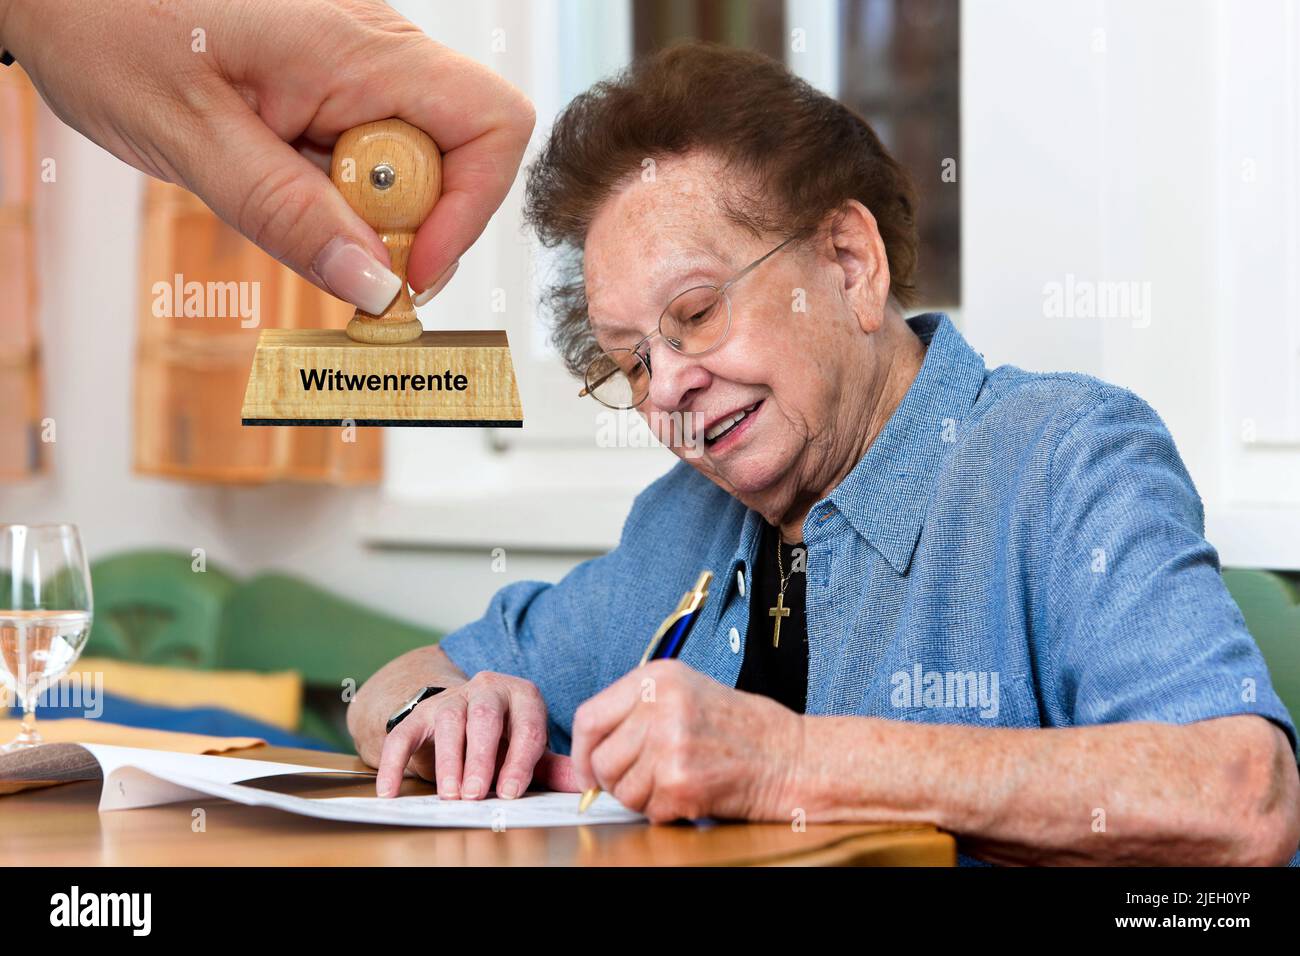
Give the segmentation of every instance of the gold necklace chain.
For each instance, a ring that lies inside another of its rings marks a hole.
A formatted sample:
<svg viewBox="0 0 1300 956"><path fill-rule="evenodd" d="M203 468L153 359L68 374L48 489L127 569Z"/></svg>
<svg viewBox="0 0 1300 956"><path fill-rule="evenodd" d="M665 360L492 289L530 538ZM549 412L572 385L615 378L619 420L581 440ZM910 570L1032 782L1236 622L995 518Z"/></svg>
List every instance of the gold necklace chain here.
<svg viewBox="0 0 1300 956"><path fill-rule="evenodd" d="M777 549L778 571L780 579L780 594L784 594L788 582L787 577L783 569L782 553L783 549L783 543L778 530L776 545L777 543Z"/></svg>

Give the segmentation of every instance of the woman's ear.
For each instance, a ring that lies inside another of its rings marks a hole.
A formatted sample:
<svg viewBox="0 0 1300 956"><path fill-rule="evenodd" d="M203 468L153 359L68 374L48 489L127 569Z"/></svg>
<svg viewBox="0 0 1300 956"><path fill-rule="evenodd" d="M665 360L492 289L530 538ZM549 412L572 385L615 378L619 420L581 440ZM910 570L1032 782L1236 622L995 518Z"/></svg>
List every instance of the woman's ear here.
<svg viewBox="0 0 1300 956"><path fill-rule="evenodd" d="M863 331L873 333L882 326L890 285L887 253L874 216L864 205L856 200L850 200L832 215L830 223L830 240L844 278L843 292Z"/></svg>

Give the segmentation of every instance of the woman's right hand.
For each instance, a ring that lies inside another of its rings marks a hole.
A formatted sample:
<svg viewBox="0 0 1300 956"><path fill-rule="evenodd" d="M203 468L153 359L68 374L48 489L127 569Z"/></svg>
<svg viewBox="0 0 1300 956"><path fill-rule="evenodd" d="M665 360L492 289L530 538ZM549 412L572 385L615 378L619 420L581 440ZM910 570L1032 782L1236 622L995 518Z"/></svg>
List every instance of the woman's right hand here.
<svg viewBox="0 0 1300 956"><path fill-rule="evenodd" d="M479 672L466 682L450 688L420 703L384 740L378 766L377 791L380 797L396 796L405 769L436 784L440 798L483 799L494 787L498 796L511 799L523 794L534 779L544 789L578 792L570 758L547 751L547 710L537 686L524 679L491 672Z"/></svg>

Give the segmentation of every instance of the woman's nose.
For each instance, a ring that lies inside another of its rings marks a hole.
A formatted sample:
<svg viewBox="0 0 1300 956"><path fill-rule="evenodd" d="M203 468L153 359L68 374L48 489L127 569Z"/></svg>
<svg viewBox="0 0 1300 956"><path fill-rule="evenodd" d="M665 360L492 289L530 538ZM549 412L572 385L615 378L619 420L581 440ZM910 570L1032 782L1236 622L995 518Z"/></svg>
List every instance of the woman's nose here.
<svg viewBox="0 0 1300 956"><path fill-rule="evenodd" d="M711 380L711 374L703 368L698 359L682 355L672 348L660 337L652 346L649 397L652 404L657 408L669 411L678 410L687 404L694 392L707 386Z"/></svg>

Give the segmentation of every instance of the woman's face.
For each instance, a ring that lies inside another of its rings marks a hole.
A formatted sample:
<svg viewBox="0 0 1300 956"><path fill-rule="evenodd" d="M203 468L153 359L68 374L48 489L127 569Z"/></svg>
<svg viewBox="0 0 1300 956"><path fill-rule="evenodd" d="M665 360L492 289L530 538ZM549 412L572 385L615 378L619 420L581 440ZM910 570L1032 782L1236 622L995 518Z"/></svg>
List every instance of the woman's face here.
<svg viewBox="0 0 1300 956"><path fill-rule="evenodd" d="M729 290L732 306L731 329L722 345L700 356L681 356L657 335L648 344L652 371L648 397L637 409L663 443L728 492L775 521L802 499L819 496L833 476L842 477L861 453L865 414L877 363L864 326L878 328L887 292L887 269L824 235L807 243L791 243ZM697 154L658 161L653 179L637 176L602 205L590 225L584 249L585 282L594 335L602 348L631 347L653 330L665 306L677 293L701 284L719 286L780 242L783 236L756 237L728 219L719 203L729 177L711 156ZM743 419L719 436L716 427L743 413ZM684 422L686 442L671 433Z"/></svg>

